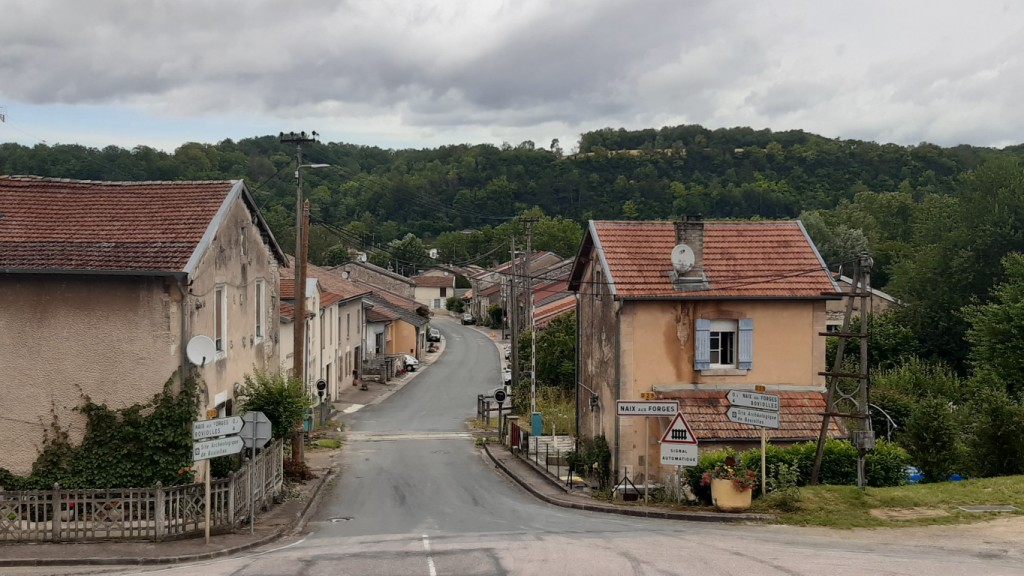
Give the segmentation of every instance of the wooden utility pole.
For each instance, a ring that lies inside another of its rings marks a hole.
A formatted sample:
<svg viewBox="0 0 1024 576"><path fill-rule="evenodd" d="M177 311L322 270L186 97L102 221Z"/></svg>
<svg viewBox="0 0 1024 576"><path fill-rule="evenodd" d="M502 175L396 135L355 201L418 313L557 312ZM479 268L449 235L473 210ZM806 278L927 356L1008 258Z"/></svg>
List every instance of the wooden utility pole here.
<svg viewBox="0 0 1024 576"><path fill-rule="evenodd" d="M305 247L306 243L305 224L308 214L308 203L304 203L301 181L301 144L316 142L318 135L315 131L308 135L304 132L292 133L287 134L281 133L279 137L281 143L296 143L296 206L295 277L293 360L293 375L305 385L305 310L306 256ZM292 441L292 460L300 463L305 459L302 452L303 430L301 423L297 428Z"/></svg>
<svg viewBox="0 0 1024 576"><path fill-rule="evenodd" d="M510 272L508 277L509 281L509 299L506 304L505 314L509 319L511 326L511 352L510 356L511 364L513 386L518 385L520 375L518 342L519 332L517 278L517 258L515 246L515 236L513 235L511 239L511 257Z"/></svg>

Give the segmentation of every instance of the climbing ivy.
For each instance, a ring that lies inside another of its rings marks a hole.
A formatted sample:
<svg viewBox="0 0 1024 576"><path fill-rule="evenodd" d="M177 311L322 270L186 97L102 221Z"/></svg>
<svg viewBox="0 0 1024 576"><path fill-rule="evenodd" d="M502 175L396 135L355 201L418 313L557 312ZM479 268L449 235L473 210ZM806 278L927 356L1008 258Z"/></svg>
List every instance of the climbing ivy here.
<svg viewBox="0 0 1024 576"><path fill-rule="evenodd" d="M50 488L55 482L66 488L105 488L150 487L161 481L165 486L194 482L194 475L185 468L192 464L192 441L191 424L199 414L199 390L194 376L190 376L177 390L173 379L168 380L161 391L148 402L114 410L104 404L97 404L85 395L83 404L75 409L87 417L86 430L80 445L71 445L67 432L61 427L55 412L52 425L44 437L44 449L34 464L28 477L17 477L0 468L0 484L9 489Z"/></svg>

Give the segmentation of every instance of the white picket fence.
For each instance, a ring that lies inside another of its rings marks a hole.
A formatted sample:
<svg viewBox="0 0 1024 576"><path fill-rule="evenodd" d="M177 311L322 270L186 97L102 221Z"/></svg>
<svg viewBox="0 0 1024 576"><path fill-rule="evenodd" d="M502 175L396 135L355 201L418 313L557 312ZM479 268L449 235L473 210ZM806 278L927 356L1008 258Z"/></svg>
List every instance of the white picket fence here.
<svg viewBox="0 0 1024 576"><path fill-rule="evenodd" d="M52 490L0 491L0 541L78 542L97 540L164 540L201 535L205 529L204 484L197 483L181 486L121 489L62 489L56 484ZM211 528L220 531L230 530L249 518L251 501L255 502L254 512L258 515L283 488L283 442L278 439L228 478L216 480L211 483ZM252 467L252 487L250 485L249 467Z"/></svg>

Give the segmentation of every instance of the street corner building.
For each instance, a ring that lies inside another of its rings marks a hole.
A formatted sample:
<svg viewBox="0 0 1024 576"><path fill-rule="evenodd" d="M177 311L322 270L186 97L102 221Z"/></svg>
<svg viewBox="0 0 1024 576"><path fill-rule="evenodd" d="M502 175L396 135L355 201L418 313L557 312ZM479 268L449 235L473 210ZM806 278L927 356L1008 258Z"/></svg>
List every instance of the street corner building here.
<svg viewBox="0 0 1024 576"><path fill-rule="evenodd" d="M762 429L729 420L729 390L763 390L779 396L779 428L766 431L771 442L788 443L818 439L825 409L825 357L826 303L843 297L800 221L707 221L694 216L681 221L590 221L570 276L569 289L576 292L579 341L578 429L582 437L604 435L612 449L612 465L617 480L624 475L642 482L646 464L655 483L674 470L660 465L658 442L672 417L616 417L617 400L675 400L703 450L731 446L741 450L758 444ZM827 431L832 437L842 434L837 424L831 420Z"/></svg>
<svg viewBox="0 0 1024 576"><path fill-rule="evenodd" d="M0 420L0 466L16 474L27 474L43 446L44 432L57 420L76 443L84 431L84 417L74 410L88 398L116 409L151 400L170 381L180 384L182 375L195 369L201 379L203 410L231 415L235 389L252 370L278 368L279 268L288 264L243 181L103 182L2 175L0 185L0 388L6 417ZM189 341L203 335L213 341L212 356L193 365L186 352Z"/></svg>

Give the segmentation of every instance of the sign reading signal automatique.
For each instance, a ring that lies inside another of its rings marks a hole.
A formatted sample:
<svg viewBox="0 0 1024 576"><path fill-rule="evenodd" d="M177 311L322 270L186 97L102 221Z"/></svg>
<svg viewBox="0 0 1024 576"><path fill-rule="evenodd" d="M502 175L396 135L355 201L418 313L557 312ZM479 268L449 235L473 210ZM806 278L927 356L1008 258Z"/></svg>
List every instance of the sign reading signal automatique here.
<svg viewBox="0 0 1024 576"><path fill-rule="evenodd" d="M665 400L657 401L628 401L620 400L616 402L616 415L621 416L674 416L679 410L679 402L674 400L669 401Z"/></svg>

